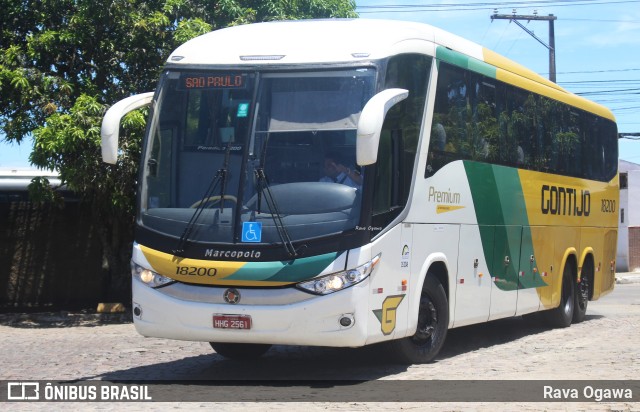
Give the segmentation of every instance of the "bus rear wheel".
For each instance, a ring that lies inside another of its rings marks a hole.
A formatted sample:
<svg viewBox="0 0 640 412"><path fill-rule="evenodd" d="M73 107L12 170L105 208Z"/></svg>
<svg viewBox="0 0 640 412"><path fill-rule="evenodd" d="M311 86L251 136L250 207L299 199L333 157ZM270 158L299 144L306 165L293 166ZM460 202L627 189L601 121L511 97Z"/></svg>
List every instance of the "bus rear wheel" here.
<svg viewBox="0 0 640 412"><path fill-rule="evenodd" d="M558 307L549 311L543 312L545 318L551 326L561 328L569 327L571 324L573 319L576 301L575 292L575 283L572 271L572 265L567 261L563 272L561 294L561 300Z"/></svg>
<svg viewBox="0 0 640 412"><path fill-rule="evenodd" d="M581 281L576 286L575 300L573 318L573 323L580 323L585 319L590 292L591 279L593 278L593 266L588 263L583 266Z"/></svg>
<svg viewBox="0 0 640 412"><path fill-rule="evenodd" d="M420 299L417 330L413 336L389 342L394 357L400 362L416 364L431 362L436 357L443 345L447 334L449 318L447 297L443 287L436 277L428 274L422 292Z"/></svg>
<svg viewBox="0 0 640 412"><path fill-rule="evenodd" d="M272 345L268 344L257 344L235 343L231 343L209 342L214 351L224 357L237 360L242 360L255 359L261 356L269 350Z"/></svg>

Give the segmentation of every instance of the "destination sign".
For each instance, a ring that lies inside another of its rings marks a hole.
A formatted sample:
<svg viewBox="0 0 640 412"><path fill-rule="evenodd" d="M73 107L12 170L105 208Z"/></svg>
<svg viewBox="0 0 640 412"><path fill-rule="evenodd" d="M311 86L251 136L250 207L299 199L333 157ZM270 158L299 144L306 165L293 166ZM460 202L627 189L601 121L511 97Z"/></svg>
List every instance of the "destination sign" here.
<svg viewBox="0 0 640 412"><path fill-rule="evenodd" d="M181 76L181 82L180 87L182 90L201 89L240 89L245 87L246 76L241 74L185 74Z"/></svg>

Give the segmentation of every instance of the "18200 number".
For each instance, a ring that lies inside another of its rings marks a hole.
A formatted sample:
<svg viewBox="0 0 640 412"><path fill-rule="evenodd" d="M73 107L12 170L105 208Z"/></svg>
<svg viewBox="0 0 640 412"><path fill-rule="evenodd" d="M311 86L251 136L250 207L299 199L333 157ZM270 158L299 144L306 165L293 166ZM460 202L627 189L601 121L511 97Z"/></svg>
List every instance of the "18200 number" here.
<svg viewBox="0 0 640 412"><path fill-rule="evenodd" d="M606 199L602 199L601 202L601 212L608 213L615 213L616 211L616 201L614 200Z"/></svg>
<svg viewBox="0 0 640 412"><path fill-rule="evenodd" d="M190 266L177 266L176 271L176 275L191 276L204 276L213 277L217 275L217 268L209 268Z"/></svg>

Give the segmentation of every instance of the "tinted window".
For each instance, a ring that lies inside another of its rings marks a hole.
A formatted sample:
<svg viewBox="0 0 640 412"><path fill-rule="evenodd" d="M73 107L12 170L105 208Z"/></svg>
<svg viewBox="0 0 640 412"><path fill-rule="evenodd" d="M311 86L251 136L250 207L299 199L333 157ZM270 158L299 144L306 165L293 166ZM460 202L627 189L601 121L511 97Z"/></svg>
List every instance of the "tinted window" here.
<svg viewBox="0 0 640 412"><path fill-rule="evenodd" d="M614 177L617 169L617 133L615 124L611 121L568 105L460 68L441 62L436 97L427 171L428 177L446 164L455 160L473 160L608 182Z"/></svg>

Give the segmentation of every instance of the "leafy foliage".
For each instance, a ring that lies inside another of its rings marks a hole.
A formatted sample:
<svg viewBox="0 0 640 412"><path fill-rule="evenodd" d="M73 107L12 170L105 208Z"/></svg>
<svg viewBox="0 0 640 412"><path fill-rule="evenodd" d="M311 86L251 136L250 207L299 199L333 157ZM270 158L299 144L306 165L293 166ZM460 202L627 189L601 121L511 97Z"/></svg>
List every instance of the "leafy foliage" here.
<svg viewBox="0 0 640 412"><path fill-rule="evenodd" d="M144 110L133 113L124 118L117 165L112 166L101 163L99 130L102 116L109 105L131 94L153 90L163 63L173 49L187 40L210 31L228 26L269 20L341 17L356 17L354 0L42 0L0 0L1 19L0 33L0 130L11 141L18 142L31 135L34 139L34 148L30 160L36 166L59 171L63 183L89 201L98 223L104 250L104 267L108 277L126 273L128 254L122 251L130 248L136 175L145 120ZM39 199L55 199L54 194L42 192L50 188L45 178L33 181L32 193ZM111 281L111 288L123 286Z"/></svg>

